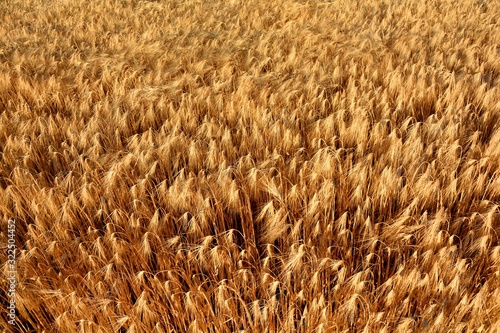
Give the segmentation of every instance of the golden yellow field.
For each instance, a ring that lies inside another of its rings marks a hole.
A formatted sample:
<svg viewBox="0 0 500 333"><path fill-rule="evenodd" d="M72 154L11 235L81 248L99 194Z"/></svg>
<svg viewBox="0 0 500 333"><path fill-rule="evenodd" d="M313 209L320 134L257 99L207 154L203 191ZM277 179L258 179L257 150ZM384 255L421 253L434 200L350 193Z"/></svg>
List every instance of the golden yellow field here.
<svg viewBox="0 0 500 333"><path fill-rule="evenodd" d="M1 306L0 331L18 332L500 332L500 0L330 0L223 1L165 0L6 0L0 2L0 172ZM15 326L8 321L10 261L8 239L15 239ZM15 221L15 238L9 237L10 219Z"/></svg>

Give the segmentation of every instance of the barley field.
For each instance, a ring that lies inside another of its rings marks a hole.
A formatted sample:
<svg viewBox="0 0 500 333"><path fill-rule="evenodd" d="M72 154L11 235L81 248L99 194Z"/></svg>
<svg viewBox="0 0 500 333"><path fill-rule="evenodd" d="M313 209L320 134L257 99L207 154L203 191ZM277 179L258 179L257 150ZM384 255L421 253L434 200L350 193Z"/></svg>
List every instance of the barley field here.
<svg viewBox="0 0 500 333"><path fill-rule="evenodd" d="M500 1L473 0L345 0L205 1L183 0L7 0L0 2L0 147L1 331L18 332L500 332ZM16 325L8 323L8 219L16 220Z"/></svg>

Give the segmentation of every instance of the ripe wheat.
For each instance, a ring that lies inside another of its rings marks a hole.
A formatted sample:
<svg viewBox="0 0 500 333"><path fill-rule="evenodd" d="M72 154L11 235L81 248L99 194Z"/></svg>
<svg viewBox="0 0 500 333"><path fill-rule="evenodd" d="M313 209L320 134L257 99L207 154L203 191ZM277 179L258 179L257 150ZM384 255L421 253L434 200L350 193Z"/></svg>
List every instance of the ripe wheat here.
<svg viewBox="0 0 500 333"><path fill-rule="evenodd" d="M0 3L0 235L5 242L8 218L17 219L17 326L23 332L492 332L500 330L500 53L500 2L471 0L267 1L194 1L8 0ZM1 275L1 327L8 332L17 330L7 322L7 273ZM2 267L6 273L7 252L2 245Z"/></svg>

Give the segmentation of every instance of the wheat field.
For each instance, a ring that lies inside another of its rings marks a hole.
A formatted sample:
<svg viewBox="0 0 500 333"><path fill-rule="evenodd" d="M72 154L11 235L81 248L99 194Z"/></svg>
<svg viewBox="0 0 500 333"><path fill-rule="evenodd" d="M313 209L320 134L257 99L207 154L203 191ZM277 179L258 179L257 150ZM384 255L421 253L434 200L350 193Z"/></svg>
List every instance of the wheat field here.
<svg viewBox="0 0 500 333"><path fill-rule="evenodd" d="M500 332L500 1L471 0L331 0L222 1L166 0L7 0L0 2L0 167L1 305L0 331L18 332ZM16 326L7 323L7 221L15 218L17 251Z"/></svg>

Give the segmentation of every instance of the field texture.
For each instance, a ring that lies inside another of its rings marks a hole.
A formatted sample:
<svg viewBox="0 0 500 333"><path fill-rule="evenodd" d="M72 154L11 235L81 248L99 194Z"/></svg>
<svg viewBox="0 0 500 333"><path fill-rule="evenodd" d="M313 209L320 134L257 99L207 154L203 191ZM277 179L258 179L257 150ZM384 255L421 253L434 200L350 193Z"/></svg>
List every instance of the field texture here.
<svg viewBox="0 0 500 333"><path fill-rule="evenodd" d="M500 1L406 0L263 1L8 0L0 2L0 153L1 325L8 332L401 332L500 332ZM8 322L7 235L9 217L16 220L15 236L17 249L16 328Z"/></svg>

